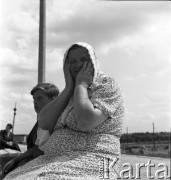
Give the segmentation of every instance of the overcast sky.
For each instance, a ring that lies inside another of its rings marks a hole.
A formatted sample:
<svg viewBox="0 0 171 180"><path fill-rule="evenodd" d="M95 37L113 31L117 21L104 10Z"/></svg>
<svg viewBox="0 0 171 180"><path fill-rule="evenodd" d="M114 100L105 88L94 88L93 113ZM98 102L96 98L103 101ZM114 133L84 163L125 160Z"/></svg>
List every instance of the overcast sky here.
<svg viewBox="0 0 171 180"><path fill-rule="evenodd" d="M124 127L123 132L126 132L126 126L129 132L152 132L152 124L154 121L155 127L155 131L169 131L171 126L171 88L170 84L171 80L171 6L170 2L164 1L153 1L149 2L145 1L124 1L104 1L88 0L84 1L76 0L64 0L60 1L54 0L47 0L46 7L47 15L46 22L47 26L46 33L47 38L46 51L46 82L52 82L58 86L61 91L64 87L64 81L62 69L63 54L72 42L83 41L90 43L94 47L99 60L101 64L101 70L107 74L116 78L120 84L124 97L126 109ZM0 74L1 72L0 81L1 86L0 91L0 129L4 128L8 122L12 123L13 117L13 109L16 101L17 105L17 112L14 133L18 134L21 133L28 134L36 121L36 115L34 111L32 97L29 91L37 84L38 46L39 10L39 0L0 0Z"/></svg>

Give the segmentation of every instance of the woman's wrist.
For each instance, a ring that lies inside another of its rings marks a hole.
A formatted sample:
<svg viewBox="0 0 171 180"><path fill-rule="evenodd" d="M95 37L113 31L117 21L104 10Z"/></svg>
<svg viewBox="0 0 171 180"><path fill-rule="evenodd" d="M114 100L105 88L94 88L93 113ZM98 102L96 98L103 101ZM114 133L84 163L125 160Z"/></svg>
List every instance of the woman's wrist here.
<svg viewBox="0 0 171 180"><path fill-rule="evenodd" d="M65 93L71 96L72 95L74 91L74 87L65 87L63 91Z"/></svg>
<svg viewBox="0 0 171 180"><path fill-rule="evenodd" d="M80 99L78 100L86 98L87 100L88 95L87 86L83 84L77 84L75 88L74 95L74 96L77 100Z"/></svg>
<svg viewBox="0 0 171 180"><path fill-rule="evenodd" d="M85 82L78 82L77 84L76 82L76 87L82 87L87 89L88 88L88 84Z"/></svg>

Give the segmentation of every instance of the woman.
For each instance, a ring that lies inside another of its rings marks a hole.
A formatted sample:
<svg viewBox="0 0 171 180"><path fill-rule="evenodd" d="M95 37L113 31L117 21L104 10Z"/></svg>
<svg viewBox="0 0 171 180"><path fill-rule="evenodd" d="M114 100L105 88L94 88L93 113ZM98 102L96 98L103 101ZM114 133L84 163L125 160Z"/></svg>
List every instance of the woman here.
<svg viewBox="0 0 171 180"><path fill-rule="evenodd" d="M39 119L39 131L45 132L54 131L48 140L42 141L44 143L41 143L41 136L38 141L39 148L44 151L44 155L40 156L22 167L16 169L7 175L5 179L42 179L40 178L49 179L94 180L103 178L116 179L119 165L120 153L120 138L122 130L122 125L124 112L122 96L118 85L113 78L108 77L98 70L98 62L93 49L91 46L85 43L74 43L66 52L64 58L64 70L66 85L63 91L53 102L49 104L41 111Z"/></svg>

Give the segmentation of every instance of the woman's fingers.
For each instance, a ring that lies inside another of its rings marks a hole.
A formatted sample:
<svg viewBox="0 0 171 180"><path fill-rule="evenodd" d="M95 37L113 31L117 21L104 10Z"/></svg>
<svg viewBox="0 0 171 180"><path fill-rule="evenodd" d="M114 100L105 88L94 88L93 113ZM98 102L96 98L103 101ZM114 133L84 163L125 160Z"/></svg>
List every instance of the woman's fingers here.
<svg viewBox="0 0 171 180"><path fill-rule="evenodd" d="M65 60L63 68L65 71L67 63L66 60Z"/></svg>
<svg viewBox="0 0 171 180"><path fill-rule="evenodd" d="M85 73L86 72L88 74L93 75L94 70L91 62L88 63Z"/></svg>
<svg viewBox="0 0 171 180"><path fill-rule="evenodd" d="M77 76L76 84L82 83L88 87L92 84L93 80L93 72L94 70L91 62L86 61L86 63L85 61L80 71Z"/></svg>
<svg viewBox="0 0 171 180"><path fill-rule="evenodd" d="M84 73L86 69L86 63L85 61L81 69L78 74L84 74Z"/></svg>
<svg viewBox="0 0 171 180"><path fill-rule="evenodd" d="M69 72L70 74L70 63L66 62L64 65L64 73L66 76Z"/></svg>
<svg viewBox="0 0 171 180"><path fill-rule="evenodd" d="M64 69L65 71L68 67L68 63L69 65L68 61L65 61L64 65Z"/></svg>
<svg viewBox="0 0 171 180"><path fill-rule="evenodd" d="M70 63L67 59L64 64L64 69L66 70L70 70Z"/></svg>

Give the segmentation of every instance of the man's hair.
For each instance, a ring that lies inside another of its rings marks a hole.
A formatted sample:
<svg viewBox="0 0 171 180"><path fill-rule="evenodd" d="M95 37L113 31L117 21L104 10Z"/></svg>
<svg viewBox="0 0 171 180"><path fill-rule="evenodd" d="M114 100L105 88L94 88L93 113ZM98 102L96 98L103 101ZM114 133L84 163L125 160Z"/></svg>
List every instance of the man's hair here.
<svg viewBox="0 0 171 180"><path fill-rule="evenodd" d="M11 130L13 127L13 125L9 123L5 126L8 126Z"/></svg>
<svg viewBox="0 0 171 180"><path fill-rule="evenodd" d="M53 84L49 83L40 83L38 84L32 89L30 93L31 93L32 96L37 90L41 90L46 94L48 98L55 98L59 95L59 91L58 87Z"/></svg>

